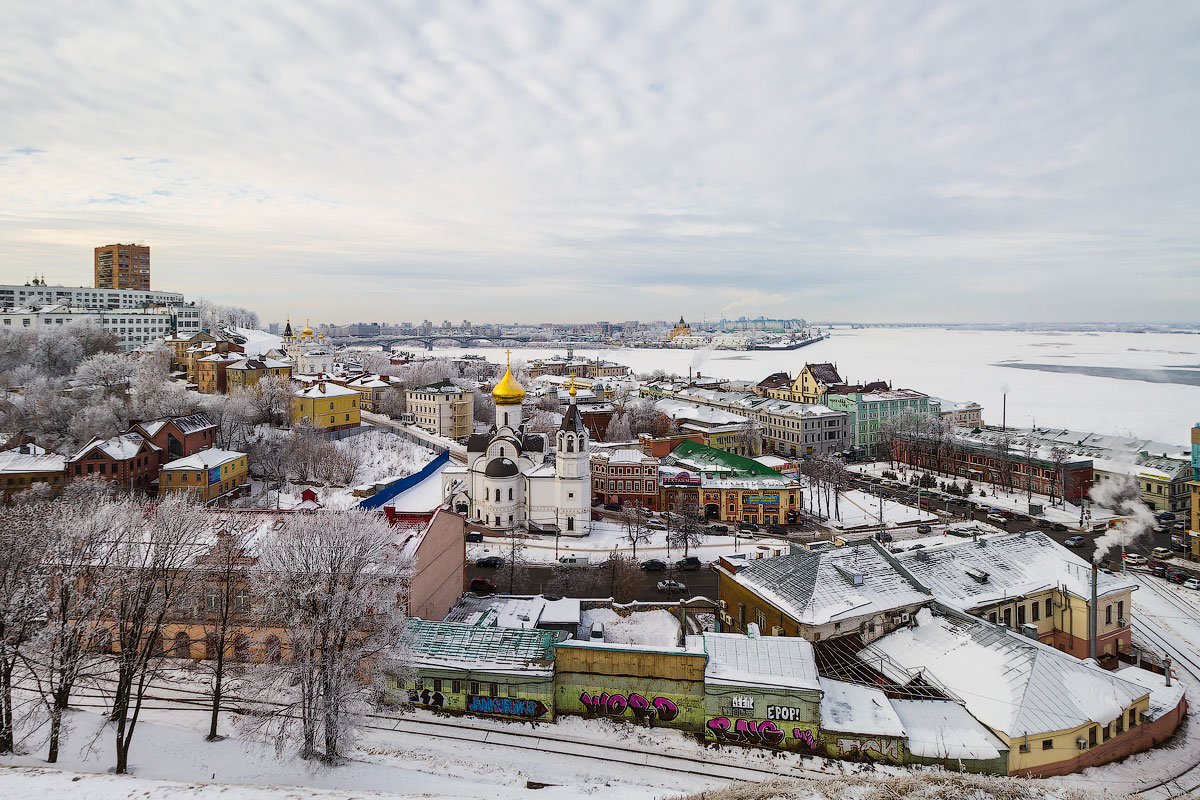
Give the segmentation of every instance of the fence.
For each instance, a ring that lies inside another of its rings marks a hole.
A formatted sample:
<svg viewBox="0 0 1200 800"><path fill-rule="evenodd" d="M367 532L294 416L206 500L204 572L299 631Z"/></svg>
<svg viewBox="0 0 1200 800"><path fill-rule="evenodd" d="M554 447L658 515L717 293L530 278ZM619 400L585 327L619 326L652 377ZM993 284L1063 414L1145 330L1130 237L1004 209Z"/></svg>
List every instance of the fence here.
<svg viewBox="0 0 1200 800"><path fill-rule="evenodd" d="M365 498L358 504L358 508L371 510L380 508L401 493L418 484L440 469L448 462L450 455L449 450L445 450L436 456L416 473L400 479L388 485L371 497Z"/></svg>

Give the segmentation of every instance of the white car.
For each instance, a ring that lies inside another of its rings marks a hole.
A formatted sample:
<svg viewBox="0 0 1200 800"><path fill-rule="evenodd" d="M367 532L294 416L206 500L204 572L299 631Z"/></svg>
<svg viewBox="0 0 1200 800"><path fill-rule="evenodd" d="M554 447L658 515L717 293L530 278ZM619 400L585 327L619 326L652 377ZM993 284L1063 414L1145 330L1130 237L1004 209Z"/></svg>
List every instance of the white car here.
<svg viewBox="0 0 1200 800"><path fill-rule="evenodd" d="M1134 553L1127 553L1125 556L1125 563L1134 566L1144 566L1147 562L1146 557L1140 554Z"/></svg>
<svg viewBox="0 0 1200 800"><path fill-rule="evenodd" d="M1200 580L1194 578L1190 578L1185 580L1182 585L1186 588L1194 590L1200 590Z"/></svg>
<svg viewBox="0 0 1200 800"><path fill-rule="evenodd" d="M657 588L660 592L667 593L684 593L688 590L684 584L674 580L664 580L657 583Z"/></svg>

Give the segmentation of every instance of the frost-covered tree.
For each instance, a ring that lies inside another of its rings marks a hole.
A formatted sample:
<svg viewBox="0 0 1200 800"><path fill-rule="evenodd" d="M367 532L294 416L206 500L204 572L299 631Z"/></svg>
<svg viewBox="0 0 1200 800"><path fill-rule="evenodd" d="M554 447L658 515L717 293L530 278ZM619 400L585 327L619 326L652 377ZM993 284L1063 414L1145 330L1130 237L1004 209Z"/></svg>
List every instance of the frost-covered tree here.
<svg viewBox="0 0 1200 800"><path fill-rule="evenodd" d="M605 432L605 441L611 443L629 442L633 440L633 433L630 426L627 414L615 414L610 421Z"/></svg>
<svg viewBox="0 0 1200 800"><path fill-rule="evenodd" d="M280 659L255 672L259 694L277 702L272 711L255 722L273 737L279 752L295 746L302 758L338 763L353 732L379 692L384 676L402 670L405 659L402 647L410 560L394 547L394 536L384 516L372 512L350 511L292 517L258 544L258 565L254 571L255 593L263 599L261 612L266 623L285 630L286 650Z"/></svg>
<svg viewBox="0 0 1200 800"><path fill-rule="evenodd" d="M103 390L106 395L127 390L134 375L138 370L138 361L128 354L120 353L100 353L84 360L75 369L74 378L84 387L95 387Z"/></svg>
<svg viewBox="0 0 1200 800"><path fill-rule="evenodd" d="M634 505L624 508L620 513L619 519L623 529L622 542L628 543L632 549L632 556L636 561L637 555L637 549L640 544L646 544L651 541L652 533L646 526L648 520L646 510L639 506Z"/></svg>
<svg viewBox="0 0 1200 800"><path fill-rule="evenodd" d="M288 424L293 390L290 380L284 376L266 376L249 389L249 401L256 414L256 422L282 428Z"/></svg>
<svg viewBox="0 0 1200 800"><path fill-rule="evenodd" d="M210 707L208 741L219 741L218 726L222 700L229 689L227 663L231 653L236 658L243 656L248 645L244 635L239 633L240 622L250 614L250 594L246 568L252 561L244 534L235 530L218 531L216 539L199 559L192 591L198 602L206 646L211 645L210 657L200 663L208 673Z"/></svg>
<svg viewBox="0 0 1200 800"><path fill-rule="evenodd" d="M98 578L104 582L104 596L109 600L102 612L111 620L117 647L112 722L114 726L116 750L116 773L123 774L127 771L129 751L148 687L160 670L165 653L162 643L162 624L179 597L186 594L196 560L203 552L202 532L207 520L181 493L163 500L143 515L121 516L109 532L112 547L110 565Z"/></svg>
<svg viewBox="0 0 1200 800"><path fill-rule="evenodd" d="M671 528L668 532L668 540L671 546L683 548L685 558L689 555L690 548L701 544L705 536L704 519L693 499L688 498L678 504L671 516Z"/></svg>

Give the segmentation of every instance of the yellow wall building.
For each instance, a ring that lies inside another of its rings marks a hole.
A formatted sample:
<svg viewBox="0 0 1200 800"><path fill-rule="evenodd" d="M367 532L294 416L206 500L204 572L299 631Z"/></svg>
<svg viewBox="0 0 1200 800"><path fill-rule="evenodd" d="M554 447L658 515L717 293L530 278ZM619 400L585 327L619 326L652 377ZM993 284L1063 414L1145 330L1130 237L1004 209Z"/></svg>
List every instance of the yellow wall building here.
<svg viewBox="0 0 1200 800"><path fill-rule="evenodd" d="M267 358L256 359L242 359L227 365L225 369L225 392L231 393L238 389L248 388L258 383L261 379L270 376L289 378L293 369L290 363Z"/></svg>
<svg viewBox="0 0 1200 800"><path fill-rule="evenodd" d="M326 431L357 427L361 424L360 415L360 393L355 390L324 381L320 381L293 394L291 409L291 423L296 424L305 419L320 431Z"/></svg>
<svg viewBox="0 0 1200 800"><path fill-rule="evenodd" d="M65 457L48 451L33 444L25 444L0 453L0 502L9 503L14 495L27 490L37 483L45 483L57 492L62 487L65 473Z"/></svg>
<svg viewBox="0 0 1200 800"><path fill-rule="evenodd" d="M667 341L674 340L676 337L690 335L691 331L690 326L685 322L683 317L681 316L679 321L668 334Z"/></svg>
<svg viewBox="0 0 1200 800"><path fill-rule="evenodd" d="M159 496L174 492L191 492L198 501L207 502L246 489L249 485L247 457L244 453L211 448L168 463L159 468Z"/></svg>

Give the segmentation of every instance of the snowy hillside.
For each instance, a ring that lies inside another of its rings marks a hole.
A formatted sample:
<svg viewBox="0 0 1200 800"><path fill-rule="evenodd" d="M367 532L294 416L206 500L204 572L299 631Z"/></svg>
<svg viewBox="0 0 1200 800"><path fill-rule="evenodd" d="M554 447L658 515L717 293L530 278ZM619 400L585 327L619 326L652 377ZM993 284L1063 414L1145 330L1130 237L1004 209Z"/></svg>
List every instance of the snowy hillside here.
<svg viewBox="0 0 1200 800"><path fill-rule="evenodd" d="M282 337L261 330L244 328L232 328L235 333L246 338L245 355L249 357L261 355L272 349L280 348L282 344Z"/></svg>

